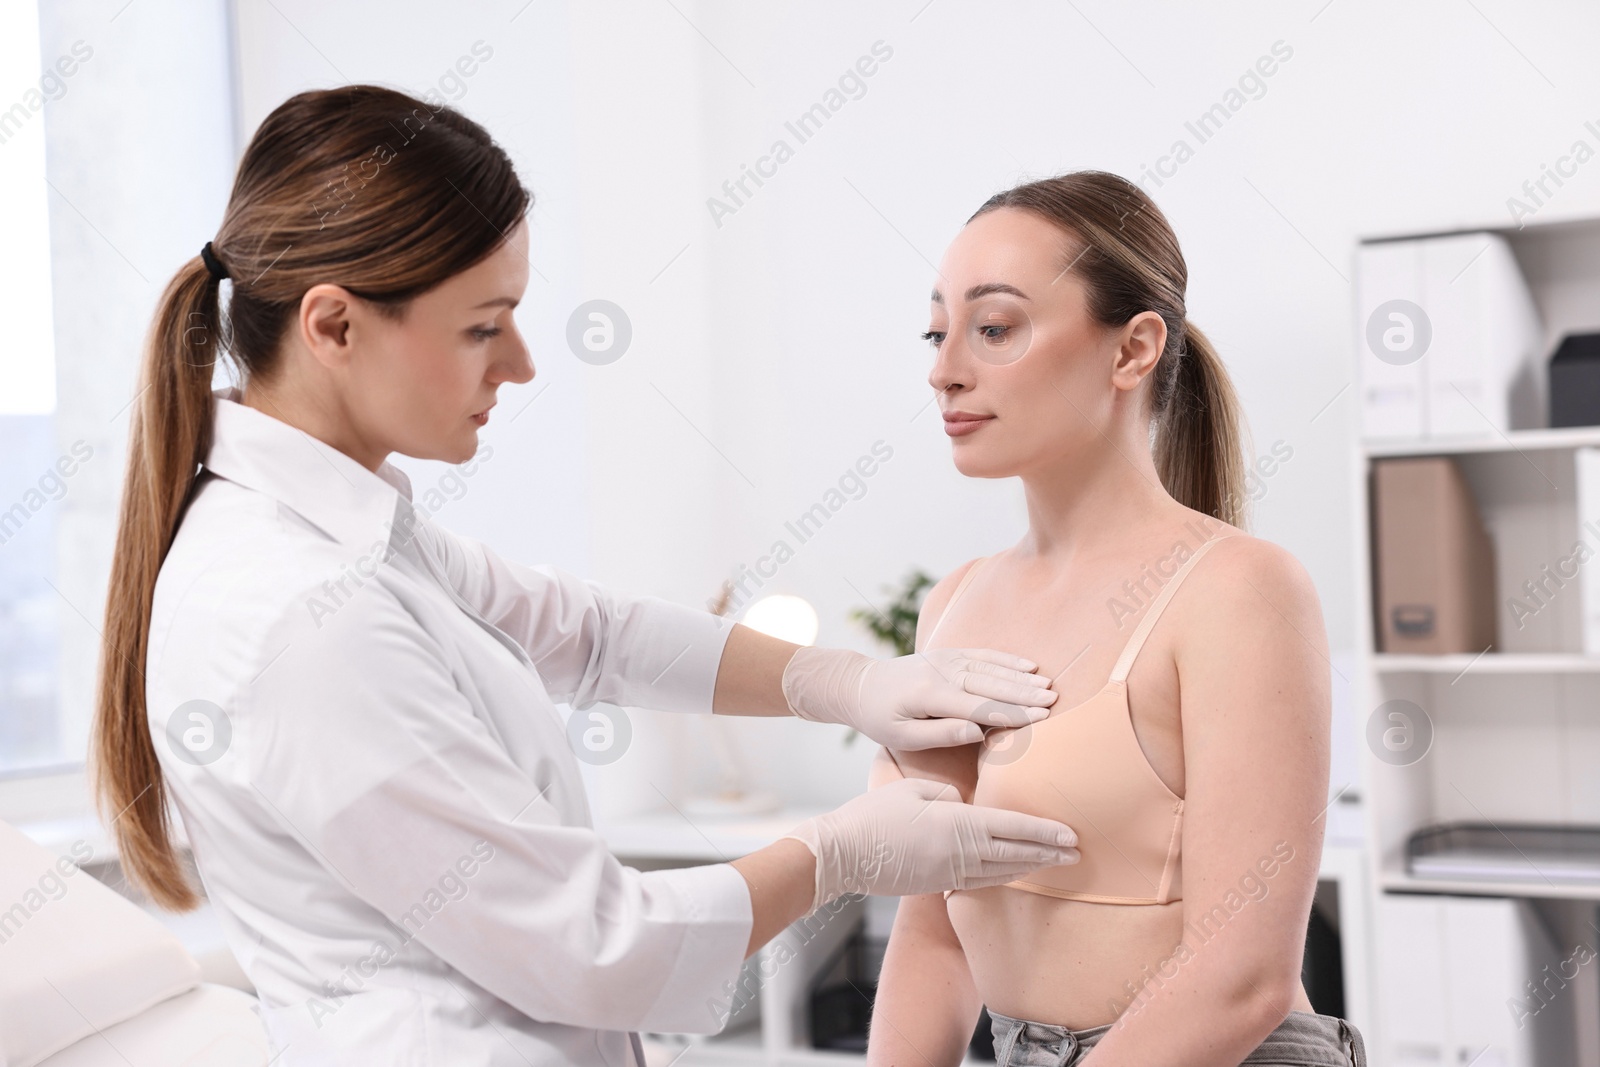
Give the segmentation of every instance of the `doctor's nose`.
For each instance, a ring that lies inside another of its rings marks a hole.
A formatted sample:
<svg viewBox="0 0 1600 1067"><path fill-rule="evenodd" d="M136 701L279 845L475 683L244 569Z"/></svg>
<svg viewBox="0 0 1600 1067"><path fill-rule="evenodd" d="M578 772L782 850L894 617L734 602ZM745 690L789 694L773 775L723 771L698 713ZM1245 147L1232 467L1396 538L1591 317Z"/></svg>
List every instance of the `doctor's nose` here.
<svg viewBox="0 0 1600 1067"><path fill-rule="evenodd" d="M491 369L491 376L498 381L520 384L533 380L536 371L531 359L531 353L520 332L514 329L509 331L511 343L501 359Z"/></svg>

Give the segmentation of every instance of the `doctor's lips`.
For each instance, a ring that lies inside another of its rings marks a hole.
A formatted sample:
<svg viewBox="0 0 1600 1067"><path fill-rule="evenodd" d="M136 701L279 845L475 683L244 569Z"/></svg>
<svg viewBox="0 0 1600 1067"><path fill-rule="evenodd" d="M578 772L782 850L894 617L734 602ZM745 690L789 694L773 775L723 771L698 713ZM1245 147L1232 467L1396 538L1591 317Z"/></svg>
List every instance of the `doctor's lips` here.
<svg viewBox="0 0 1600 1067"><path fill-rule="evenodd" d="M945 425L945 432L952 437L964 435L973 432L987 421L991 421L995 416L978 414L956 410L942 413Z"/></svg>

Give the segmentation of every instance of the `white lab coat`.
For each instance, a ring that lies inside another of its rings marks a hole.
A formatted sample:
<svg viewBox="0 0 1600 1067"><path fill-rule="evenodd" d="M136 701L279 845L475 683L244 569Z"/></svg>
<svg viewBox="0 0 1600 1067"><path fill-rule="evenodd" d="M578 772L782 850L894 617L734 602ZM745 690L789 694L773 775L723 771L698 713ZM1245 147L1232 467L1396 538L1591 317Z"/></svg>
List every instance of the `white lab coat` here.
<svg viewBox="0 0 1600 1067"><path fill-rule="evenodd" d="M387 462L377 473L224 391L217 393L213 440L198 488L157 580L147 666L148 717L165 776L194 852L202 881L240 963L257 988L280 1066L355 1063L466 1065L631 1064L630 1031L714 1032L722 993L737 977L753 922L747 884L729 864L644 873L619 865L594 829L560 704L610 704L709 714L717 666L731 626L709 613L654 598L620 596L552 567L519 565L431 523L411 506L409 480Z"/></svg>

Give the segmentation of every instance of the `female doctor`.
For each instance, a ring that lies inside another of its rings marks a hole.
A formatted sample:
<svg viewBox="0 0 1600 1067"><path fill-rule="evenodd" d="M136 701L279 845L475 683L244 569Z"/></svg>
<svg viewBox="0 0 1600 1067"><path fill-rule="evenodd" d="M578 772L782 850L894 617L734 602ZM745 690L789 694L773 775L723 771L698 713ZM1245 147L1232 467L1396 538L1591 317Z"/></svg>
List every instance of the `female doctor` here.
<svg viewBox="0 0 1600 1067"><path fill-rule="evenodd" d="M502 382L526 383L535 373L511 315L528 281L527 192L487 132L456 112L377 87L354 86L293 96L266 119L244 153L220 231L166 288L147 345L108 597L94 752L100 798L132 880L168 909L197 903L173 837L168 801L180 816L201 882L259 999L278 1064L625 1064L640 1051L634 1031L714 1032L743 960L795 920L847 892L918 894L994 884L1077 857L1071 830L1059 822L961 804L932 782L910 780L868 793L733 862L645 874L619 865L592 827L575 757L555 705L604 702L685 712L796 716L851 725L883 744L904 750L974 741L982 722L1021 726L1056 698L1028 661L988 650L948 651L879 662L845 650L800 648L658 598L620 596L554 568L518 565L418 514L390 452L459 463L472 457ZM243 389L210 391L218 351L233 357Z"/></svg>

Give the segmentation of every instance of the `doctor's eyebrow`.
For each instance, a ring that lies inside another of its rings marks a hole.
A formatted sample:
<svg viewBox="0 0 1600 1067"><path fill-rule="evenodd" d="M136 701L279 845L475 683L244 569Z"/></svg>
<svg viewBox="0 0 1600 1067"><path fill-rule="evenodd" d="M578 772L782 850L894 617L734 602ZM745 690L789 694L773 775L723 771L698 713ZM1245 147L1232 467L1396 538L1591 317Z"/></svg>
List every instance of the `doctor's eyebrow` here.
<svg viewBox="0 0 1600 1067"><path fill-rule="evenodd" d="M1005 283L985 283L969 288L965 294L965 300L969 302L993 293L1004 293L1016 296L1024 301L1029 299L1025 293L1013 286ZM930 299L934 304L944 304L944 298L937 288L932 291Z"/></svg>

